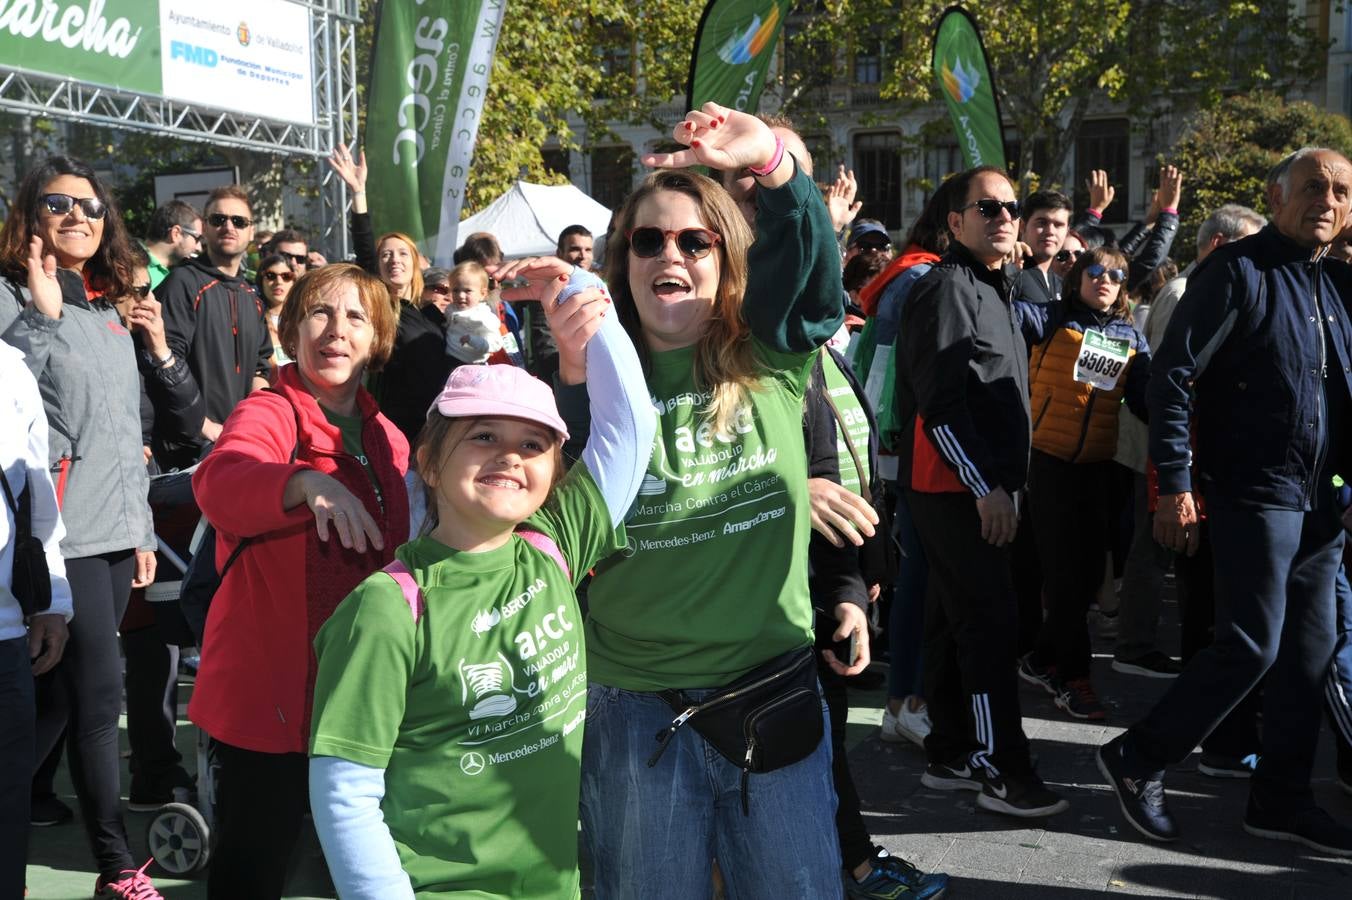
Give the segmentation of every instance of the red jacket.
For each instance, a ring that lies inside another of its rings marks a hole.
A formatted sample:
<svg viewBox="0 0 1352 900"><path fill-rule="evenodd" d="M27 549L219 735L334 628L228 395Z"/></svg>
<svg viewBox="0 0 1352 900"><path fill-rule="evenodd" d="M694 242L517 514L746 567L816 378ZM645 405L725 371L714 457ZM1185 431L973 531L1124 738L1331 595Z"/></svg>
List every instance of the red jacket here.
<svg viewBox="0 0 1352 900"><path fill-rule="evenodd" d="M294 364L281 367L274 393L259 390L242 401L229 416L219 441L193 475L197 505L217 530L216 560L222 564L243 535L255 537L229 570L213 599L206 624L201 664L189 710L190 719L214 738L240 748L271 753L306 752L316 664L312 640L336 607L365 577L391 561L396 548L408 539L408 502L404 480L409 452L408 440L378 410L375 400L362 388L357 397L363 420L363 450L380 486L380 501L360 461L343 451L341 432L328 422L313 396L301 384ZM287 511L281 506L285 486L293 474L308 468L330 475L360 498L381 529L385 548L360 554L343 548L331 529L328 542L319 541L311 510L303 503ZM298 442L296 463L288 462Z"/></svg>

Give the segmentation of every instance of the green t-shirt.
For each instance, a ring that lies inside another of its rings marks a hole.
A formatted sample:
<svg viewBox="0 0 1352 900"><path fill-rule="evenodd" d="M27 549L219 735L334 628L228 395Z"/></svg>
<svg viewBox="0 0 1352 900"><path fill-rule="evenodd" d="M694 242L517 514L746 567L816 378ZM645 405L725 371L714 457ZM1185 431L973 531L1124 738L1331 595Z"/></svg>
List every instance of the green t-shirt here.
<svg viewBox="0 0 1352 900"><path fill-rule="evenodd" d="M141 247L146 250L147 261L147 269L152 292L158 288L159 284L166 278L169 273L170 269L157 260L154 255L150 253L143 242Z"/></svg>
<svg viewBox="0 0 1352 900"><path fill-rule="evenodd" d="M455 551L429 537L411 541L396 552L422 589L426 609L417 625L399 588L384 572L370 576L342 602L314 639L318 662L310 753L385 769L386 794L381 809L418 897L577 898L577 819L587 678L581 617L572 587L554 560L516 537L500 548L478 554ZM578 463L527 525L554 538L575 578L624 545L624 528L612 529L605 502L584 464Z"/></svg>
<svg viewBox="0 0 1352 900"><path fill-rule="evenodd" d="M364 452L362 437L364 422L362 415L344 416L320 406L321 410L328 422L339 430L342 438L344 452L358 460L366 473L375 491L378 503L383 507L380 483Z"/></svg>
<svg viewBox="0 0 1352 900"><path fill-rule="evenodd" d="M700 415L710 396L693 386L693 347L652 354L648 385L659 419L653 454L627 525L631 549L602 563L588 591L588 666L593 682L638 691L722 686L776 655L811 643L813 619L807 585L808 502L802 425L803 397L815 354L774 352L757 342L764 371L750 397L752 408L737 419L734 435L715 435Z"/></svg>

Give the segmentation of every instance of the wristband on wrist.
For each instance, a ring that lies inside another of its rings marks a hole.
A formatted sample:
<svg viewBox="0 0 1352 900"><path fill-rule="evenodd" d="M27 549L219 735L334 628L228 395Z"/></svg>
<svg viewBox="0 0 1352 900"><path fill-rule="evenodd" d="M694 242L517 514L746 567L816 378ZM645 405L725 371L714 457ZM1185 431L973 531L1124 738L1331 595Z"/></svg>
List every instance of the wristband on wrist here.
<svg viewBox="0 0 1352 900"><path fill-rule="evenodd" d="M151 354L152 358L159 367L164 367L174 358L172 350L168 350L164 356L158 356L152 352Z"/></svg>
<svg viewBox="0 0 1352 900"><path fill-rule="evenodd" d="M1091 207L1086 210L1088 215L1096 219L1102 220L1102 212Z"/></svg>
<svg viewBox="0 0 1352 900"><path fill-rule="evenodd" d="M764 167L760 167L748 166L747 169L753 176L762 177L768 176L777 169L781 162L784 154L785 147L782 139L776 136L776 141L775 150L771 159Z"/></svg>
<svg viewBox="0 0 1352 900"><path fill-rule="evenodd" d="M1177 216L1179 211L1174 207L1164 207L1159 211L1162 213L1166 213Z"/></svg>

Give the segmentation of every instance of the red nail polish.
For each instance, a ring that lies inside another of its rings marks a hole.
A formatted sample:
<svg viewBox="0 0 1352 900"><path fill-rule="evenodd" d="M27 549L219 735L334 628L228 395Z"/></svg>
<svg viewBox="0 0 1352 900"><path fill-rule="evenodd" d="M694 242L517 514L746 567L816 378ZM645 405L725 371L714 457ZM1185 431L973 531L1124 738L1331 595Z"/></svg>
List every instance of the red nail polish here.
<svg viewBox="0 0 1352 900"><path fill-rule="evenodd" d="M714 120L709 125L710 129L717 128L720 123L719 120Z"/></svg>
<svg viewBox="0 0 1352 900"><path fill-rule="evenodd" d="M697 147L701 146L700 140L696 139L691 141L691 146L693 147Z"/></svg>
<svg viewBox="0 0 1352 900"><path fill-rule="evenodd" d="M567 274L563 274L558 277L559 281L566 282L569 277Z"/></svg>

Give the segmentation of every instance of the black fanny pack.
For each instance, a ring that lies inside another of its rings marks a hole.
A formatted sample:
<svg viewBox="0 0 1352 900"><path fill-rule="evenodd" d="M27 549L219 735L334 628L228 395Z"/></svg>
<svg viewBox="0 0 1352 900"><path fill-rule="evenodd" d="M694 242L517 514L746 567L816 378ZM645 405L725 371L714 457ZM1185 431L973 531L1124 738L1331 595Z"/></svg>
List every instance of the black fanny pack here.
<svg viewBox="0 0 1352 900"><path fill-rule="evenodd" d="M702 699L693 701L681 690L666 690L657 694L678 714L669 726L655 735L659 746L647 763L649 767L655 766L679 728L689 723L716 751L742 770L742 802L744 814L749 815L748 790L749 774L773 771L804 759L816 749L824 734L822 707L813 648L796 649L762 664L736 681Z"/></svg>

